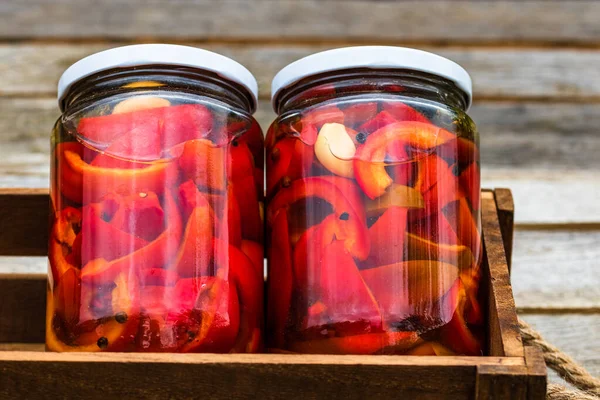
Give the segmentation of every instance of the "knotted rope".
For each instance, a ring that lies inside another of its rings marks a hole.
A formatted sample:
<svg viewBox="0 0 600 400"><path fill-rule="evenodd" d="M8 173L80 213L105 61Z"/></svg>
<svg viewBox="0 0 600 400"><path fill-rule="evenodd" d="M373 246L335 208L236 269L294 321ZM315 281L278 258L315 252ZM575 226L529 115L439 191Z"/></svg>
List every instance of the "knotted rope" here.
<svg viewBox="0 0 600 400"><path fill-rule="evenodd" d="M547 399L554 400L596 400L600 399L600 379L594 377L570 357L553 345L545 340L541 335L525 322L519 318L519 325L524 344L537 347L542 350L547 367L551 368L555 371L567 382L581 390L577 391L570 390L563 386L555 384L548 384L547 395Z"/></svg>

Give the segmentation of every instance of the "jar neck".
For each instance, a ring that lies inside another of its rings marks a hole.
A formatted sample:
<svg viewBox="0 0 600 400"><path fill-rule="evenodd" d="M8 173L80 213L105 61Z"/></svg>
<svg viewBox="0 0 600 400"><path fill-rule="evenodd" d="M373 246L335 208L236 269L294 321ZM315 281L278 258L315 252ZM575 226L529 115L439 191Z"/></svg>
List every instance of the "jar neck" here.
<svg viewBox="0 0 600 400"><path fill-rule="evenodd" d="M75 83L61 102L60 107L63 111L82 106L109 96L141 90L156 90L176 92L180 92L209 97L237 108L246 113L253 114L255 106L251 96L243 87L210 72L193 68L158 65L150 65L150 66L114 69L100 72L85 78Z"/></svg>
<svg viewBox="0 0 600 400"><path fill-rule="evenodd" d="M370 94L393 95L418 98L439 103L443 105L459 109L466 112L469 105L468 95L451 81L436 75L409 70L388 70L356 69L355 70L339 71L330 72L306 78L283 90L275 100L275 110L280 115L290 111L315 105L333 98L339 98L364 94Z"/></svg>

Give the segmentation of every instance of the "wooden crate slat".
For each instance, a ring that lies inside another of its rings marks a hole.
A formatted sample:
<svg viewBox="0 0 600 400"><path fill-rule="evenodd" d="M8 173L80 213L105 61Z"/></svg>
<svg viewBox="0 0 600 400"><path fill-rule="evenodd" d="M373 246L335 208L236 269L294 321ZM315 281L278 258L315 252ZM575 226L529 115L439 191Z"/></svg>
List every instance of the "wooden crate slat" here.
<svg viewBox="0 0 600 400"><path fill-rule="evenodd" d="M501 42L532 41L551 43L596 43L600 35L596 25L600 15L600 5L593 1L557 2L550 7L546 1L509 2L483 1L431 1L424 7L419 1L383 2L360 0L345 2L312 0L286 0L277 2L276 8L271 0L242 1L238 0L194 0L165 3L155 1L150 4L141 0L114 0L95 3L93 7L76 0L3 0L0 7L0 13L9 16L0 27L0 36L13 39L30 38L102 38L106 39L143 38L199 39L262 40L299 39L308 40L337 39L367 41L375 39L433 41L497 41ZM572 24L560 23L565 21L578 21Z"/></svg>
<svg viewBox="0 0 600 400"><path fill-rule="evenodd" d="M0 343L9 342L39 343L44 342L45 334L46 286L46 275L8 274L0 276Z"/></svg>
<svg viewBox="0 0 600 400"><path fill-rule="evenodd" d="M510 367L506 366L488 366L482 365L477 368L477 377L475 395L475 400L485 400L489 399L500 400L527 399L528 385L527 366Z"/></svg>
<svg viewBox="0 0 600 400"><path fill-rule="evenodd" d="M492 336L490 348L495 357L405 357L383 356L262 355L73 353L53 353L39 352L39 346L8 343L0 345L0 397L28 396L36 398L74 396L90 398L103 398L112 395L121 397L183 398L197 392L210 393L212 398L250 397L255 398L306 398L323 397L364 398L375 394L379 397L405 396L416 399L434 398L439 399L485 398L512 399L535 398L534 394L540 390L539 360L533 353L527 365L522 344L513 337L513 324L516 320L504 250L494 195L490 190L482 192L482 208L485 255L494 258L484 262L483 268L490 285L489 294L498 298L490 300L489 330ZM12 332L0 337L0 342L37 341L43 337L45 286L45 275L29 276L8 275L0 278L0 332ZM60 384L49 383L58 376L62 377ZM161 377L168 379L170 384L165 384ZM529 376L530 369L535 376ZM24 307L23 302L31 303Z"/></svg>
<svg viewBox="0 0 600 400"><path fill-rule="evenodd" d="M512 259L513 236L514 232L514 203L511 191L509 189L501 188L496 188L494 192L499 222L503 241L508 268L510 274Z"/></svg>
<svg viewBox="0 0 600 400"><path fill-rule="evenodd" d="M75 358L50 356L46 353L25 353L7 359L0 352L0 397L15 398L69 398L104 399L108 397L123 398L195 398L209 394L211 399L253 398L266 399L279 399L334 398L357 399L371 398L375 393L378 398L395 398L400 393L407 398L416 399L434 398L439 399L468 398L474 390L476 367L455 365L451 367L413 364L407 365L373 364L359 360L342 363L340 359L324 357L321 363L260 362L246 357L248 361L231 362L232 357L223 358L216 355L204 356L210 359L202 363L203 356L169 355L149 356L139 362L140 357L131 358L126 354L118 355L114 354L104 359L94 358L81 354Z"/></svg>
<svg viewBox="0 0 600 400"><path fill-rule="evenodd" d="M538 348L529 346L525 348L525 360L528 372L527 371L528 379L528 400L542 399L546 396L547 382L547 370L542 351Z"/></svg>
<svg viewBox="0 0 600 400"><path fill-rule="evenodd" d="M0 255L47 255L47 250L49 203L48 191L44 189L0 189Z"/></svg>
<svg viewBox="0 0 600 400"><path fill-rule="evenodd" d="M484 259L484 272L489 273L489 305L488 309L489 327L488 337L489 341L489 351L491 355L504 355L514 357L524 357L523 348L520 333L518 328L516 310L512 292L500 227L496 210L496 206L493 191L483 191L481 197L482 226L485 251L487 255Z"/></svg>

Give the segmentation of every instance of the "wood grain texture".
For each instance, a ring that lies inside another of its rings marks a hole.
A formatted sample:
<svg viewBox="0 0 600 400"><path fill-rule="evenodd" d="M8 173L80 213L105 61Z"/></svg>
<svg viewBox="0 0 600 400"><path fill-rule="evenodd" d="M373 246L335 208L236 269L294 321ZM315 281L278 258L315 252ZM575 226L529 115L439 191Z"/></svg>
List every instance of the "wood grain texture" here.
<svg viewBox="0 0 600 400"><path fill-rule="evenodd" d="M18 342L31 343L44 341L45 330L46 276L40 275L14 274L0 278L0 342Z"/></svg>
<svg viewBox="0 0 600 400"><path fill-rule="evenodd" d="M580 231L567 229L546 231L517 229L515 233L512 274L512 285L516 302L518 308L543 309L600 308L600 230L592 230Z"/></svg>
<svg viewBox="0 0 600 400"><path fill-rule="evenodd" d="M42 244L47 242L49 198L45 189L27 189L17 190L0 188L0 255L45 255L47 247ZM15 212L18 208L22 212Z"/></svg>
<svg viewBox="0 0 600 400"><path fill-rule="evenodd" d="M489 399L502 400L527 399L528 380L527 371L527 366L517 367L508 367L504 368L485 366L478 366L477 373L475 395L475 400L485 400Z"/></svg>
<svg viewBox="0 0 600 400"><path fill-rule="evenodd" d="M481 218L483 241L485 251L484 266L487 262L487 272L484 268L484 273L489 281L488 292L489 302L488 307L489 329L488 333L489 355L503 355L511 357L524 357L522 342L518 328L514 301L510 284L510 280L498 217L496 213L496 206L493 191L483 191L481 195Z"/></svg>
<svg viewBox="0 0 600 400"><path fill-rule="evenodd" d="M496 188L494 192L498 216L508 268L510 274L512 261L512 255L514 228L514 203L511 191L505 188Z"/></svg>
<svg viewBox="0 0 600 400"><path fill-rule="evenodd" d="M540 332L545 339L565 352L586 368L593 376L600 376L600 313L588 315L580 314L548 315L541 314L525 315L521 317L534 328Z"/></svg>
<svg viewBox="0 0 600 400"><path fill-rule="evenodd" d="M433 52L457 62L467 69L474 80L474 99L489 98L554 98L559 101L565 99L600 99L600 50L590 49L499 48L494 49L428 46L417 46L422 49ZM88 55L119 45L118 44L2 44L0 48L0 74L4 79L0 94L20 95L44 94L53 96L60 76L69 65ZM316 52L339 46L335 45L307 45L288 43L279 45L213 44L196 42L187 44L215 51L238 61L247 67L257 78L259 85L259 93L262 98L269 98L271 80L278 71L289 63Z"/></svg>
<svg viewBox="0 0 600 400"><path fill-rule="evenodd" d="M430 1L425 4L417 1L396 2L359 0L343 2L338 1L294 0L278 1L276 8L271 0L227 0L223 1L195 0L169 2L168 6L162 1L122 0L103 1L92 6L76 0L5 0L1 4L3 19L0 35L9 38L80 38L99 37L111 39L165 37L183 39L194 38L198 39L271 40L299 38L307 40L334 39L369 41L375 39L433 41L519 41L596 43L600 35L597 23L600 13L600 5L593 1L557 2L550 7L546 1L510 2L482 1Z"/></svg>
<svg viewBox="0 0 600 400"><path fill-rule="evenodd" d="M530 400L542 399L546 396L547 382L547 368L543 357L543 353L541 349L529 346L524 347L525 353L525 359L528 372L528 383L527 398Z"/></svg>

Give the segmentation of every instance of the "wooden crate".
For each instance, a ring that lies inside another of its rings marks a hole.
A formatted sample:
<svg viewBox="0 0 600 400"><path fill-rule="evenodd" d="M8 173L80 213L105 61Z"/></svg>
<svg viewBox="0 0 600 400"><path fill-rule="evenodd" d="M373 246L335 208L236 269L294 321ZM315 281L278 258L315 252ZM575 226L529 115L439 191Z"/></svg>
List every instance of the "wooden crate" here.
<svg viewBox="0 0 600 400"><path fill-rule="evenodd" d="M255 399L368 398L437 399L545 399L546 370L542 355L537 349L523 346L517 324L517 316L511 288L508 263L512 249L513 208L510 190L499 189L482 193L482 222L484 241L483 283L487 298L488 355L484 357L354 356L260 354L194 354L44 353L46 275L0 275L0 398L130 398L186 398L208 396L212 399L250 398ZM46 255L48 193L44 190L0 189L0 255Z"/></svg>

